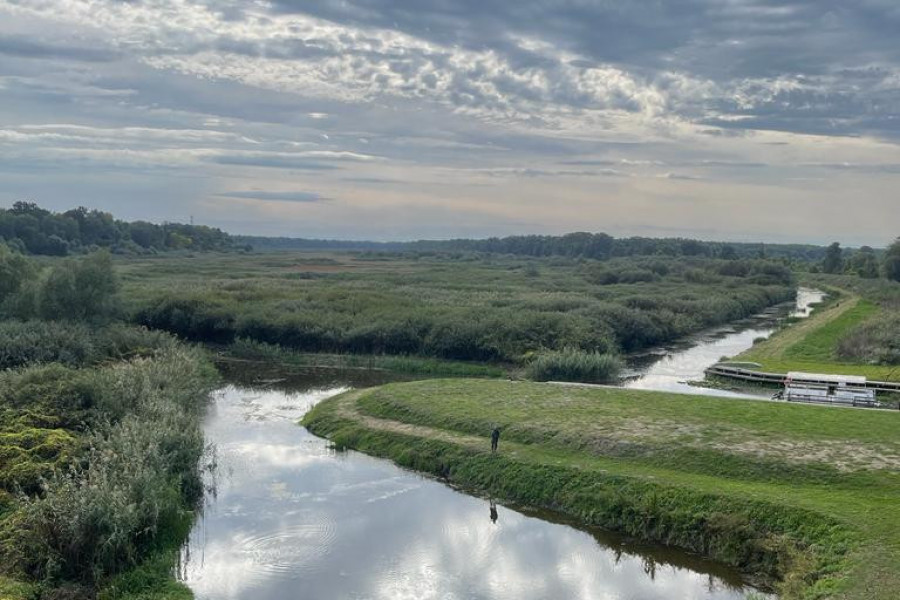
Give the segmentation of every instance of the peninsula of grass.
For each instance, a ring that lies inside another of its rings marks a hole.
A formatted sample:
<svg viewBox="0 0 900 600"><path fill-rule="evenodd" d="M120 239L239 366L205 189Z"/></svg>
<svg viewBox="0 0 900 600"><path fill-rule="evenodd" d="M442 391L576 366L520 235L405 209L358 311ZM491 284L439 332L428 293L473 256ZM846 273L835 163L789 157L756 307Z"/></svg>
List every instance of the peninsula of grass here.
<svg viewBox="0 0 900 600"><path fill-rule="evenodd" d="M815 311L809 318L780 330L767 339L757 343L750 349L735 357L733 361L759 364L761 372L786 373L793 371L863 376L875 381L900 381L900 368L896 365L878 365L849 362L840 358L837 350L842 339L868 321L878 317L885 310L877 304L867 299L856 296L847 296L829 303Z"/></svg>
<svg viewBox="0 0 900 600"><path fill-rule="evenodd" d="M539 383L453 379L403 383L347 393L319 404L302 422L314 433L330 438L334 444L389 458L406 467L440 476L455 485L523 505L551 509L589 525L605 527L641 539L674 545L736 566L760 584L777 590L783 598L885 600L900 597L900 518L895 507L900 496L900 413L716 398L609 388L588 389ZM488 433L495 424L502 429L499 454L489 453Z"/></svg>

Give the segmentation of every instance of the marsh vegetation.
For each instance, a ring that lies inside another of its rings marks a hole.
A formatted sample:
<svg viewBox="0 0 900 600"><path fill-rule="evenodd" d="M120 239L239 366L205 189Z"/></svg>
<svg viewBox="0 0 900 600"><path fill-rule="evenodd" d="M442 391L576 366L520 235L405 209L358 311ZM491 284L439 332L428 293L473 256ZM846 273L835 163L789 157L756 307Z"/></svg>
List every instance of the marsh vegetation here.
<svg viewBox="0 0 900 600"><path fill-rule="evenodd" d="M706 259L640 258L599 261L562 258L534 259L490 255L380 256L349 254L278 253L180 258L128 259L120 263L127 311L135 323L176 334L185 339L222 344L257 342L303 352L357 355L393 355L525 366L543 353L564 351L615 355L665 342L709 326L736 320L794 296L793 277L786 267L766 261L730 261ZM604 379L616 376L613 368Z"/></svg>
<svg viewBox="0 0 900 600"><path fill-rule="evenodd" d="M201 351L186 347L168 334L114 322L118 312L118 284L108 255L101 254L47 266L0 249L0 267L20 276L6 280L2 307L9 319L0 323L0 558L0 596L93 598L99 590L107 599L174 588L170 578L172 559L191 523L194 507L202 493L199 471L204 444L198 421L214 372Z"/></svg>

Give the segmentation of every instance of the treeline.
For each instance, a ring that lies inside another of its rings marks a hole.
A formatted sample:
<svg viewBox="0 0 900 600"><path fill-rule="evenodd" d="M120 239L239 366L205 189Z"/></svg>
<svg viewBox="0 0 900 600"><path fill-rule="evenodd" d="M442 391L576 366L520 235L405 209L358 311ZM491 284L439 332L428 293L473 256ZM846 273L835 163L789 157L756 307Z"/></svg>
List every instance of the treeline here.
<svg viewBox="0 0 900 600"><path fill-rule="evenodd" d="M877 251L868 246L863 246L856 250L842 249L839 243L835 242L826 248L825 254L821 262L814 270L829 274L851 274L867 279L875 279L881 277L893 281L900 281L900 237L880 255Z"/></svg>
<svg viewBox="0 0 900 600"><path fill-rule="evenodd" d="M559 236L543 235L529 235L482 239L424 240L405 242L349 241L279 237L271 238L248 236L235 236L236 243L262 250L333 250L373 252L414 252L418 253L457 252L491 253L538 257L559 256L604 260L619 257L643 256L696 257L719 258L729 260L766 258L802 262L819 262L825 256L825 247L813 245L712 242L681 238L650 238L642 237L616 238L604 233L577 232Z"/></svg>
<svg viewBox="0 0 900 600"><path fill-rule="evenodd" d="M219 229L205 226L168 223L160 225L144 221L128 222L116 219L109 213L80 207L60 213L50 211L30 202L16 202L10 209L0 209L0 242L21 253L40 255L63 256L103 249L119 254L143 254L175 250L217 251L232 250L238 248L231 236Z"/></svg>

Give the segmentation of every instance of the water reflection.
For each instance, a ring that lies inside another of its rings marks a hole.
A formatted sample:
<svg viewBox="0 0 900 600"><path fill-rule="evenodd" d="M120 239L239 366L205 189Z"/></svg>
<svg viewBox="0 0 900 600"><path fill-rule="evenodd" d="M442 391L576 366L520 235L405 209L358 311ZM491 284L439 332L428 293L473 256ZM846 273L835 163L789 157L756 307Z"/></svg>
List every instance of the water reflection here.
<svg viewBox="0 0 900 600"><path fill-rule="evenodd" d="M703 380L705 376L704 370L724 357L733 357L750 348L756 338L768 338L786 316L804 318L809 315L811 305L822 301L825 294L818 290L800 288L795 303L772 308L737 324L707 331L671 346L629 357L629 366L632 371L631 378L623 384L626 388L656 390L708 395L739 397L768 397L772 394L766 392L742 393L692 386L688 382Z"/></svg>
<svg viewBox="0 0 900 600"><path fill-rule="evenodd" d="M743 598L744 585L737 575L721 566L663 548L632 545L602 532L586 532L553 521L543 514L524 514L482 499L468 496L439 483L402 470L390 463L353 452L337 452L295 423L317 401L346 389L345 385L292 392L243 385L220 390L204 424L207 438L218 446L216 492L193 531L183 557L182 577L199 599L390 598L492 599L585 598L638 598L644 600L679 598L719 600Z"/></svg>

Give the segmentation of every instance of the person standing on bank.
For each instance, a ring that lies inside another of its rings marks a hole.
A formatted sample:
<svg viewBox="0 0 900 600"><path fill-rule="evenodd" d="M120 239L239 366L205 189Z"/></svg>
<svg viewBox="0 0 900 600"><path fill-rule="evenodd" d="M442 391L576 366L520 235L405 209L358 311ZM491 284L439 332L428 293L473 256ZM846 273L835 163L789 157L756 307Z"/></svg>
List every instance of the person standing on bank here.
<svg viewBox="0 0 900 600"><path fill-rule="evenodd" d="M500 434L500 430L498 426L494 426L491 432L491 452L494 453L497 451Z"/></svg>

